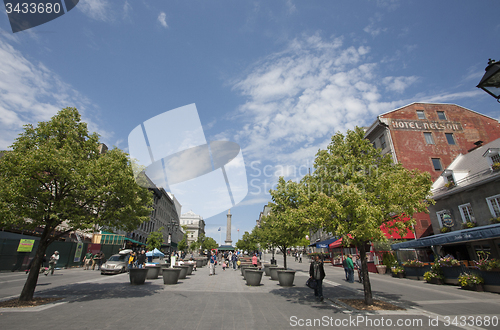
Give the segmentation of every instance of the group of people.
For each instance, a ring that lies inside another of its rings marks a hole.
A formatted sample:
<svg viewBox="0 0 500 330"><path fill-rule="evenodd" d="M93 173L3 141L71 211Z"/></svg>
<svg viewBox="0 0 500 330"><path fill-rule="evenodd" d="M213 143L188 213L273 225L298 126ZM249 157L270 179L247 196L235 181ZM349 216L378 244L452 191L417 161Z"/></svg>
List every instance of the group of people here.
<svg viewBox="0 0 500 330"><path fill-rule="evenodd" d="M83 260L84 264L84 270L86 270L90 269L95 270L95 269L97 265L97 270L100 270L101 268L102 263L105 259L105 255L102 251L96 252L98 253L93 254L90 249L89 249L85 256Z"/></svg>
<svg viewBox="0 0 500 330"><path fill-rule="evenodd" d="M49 275L49 272L52 276L54 273L54 271L59 260L59 252L55 251L49 259L48 268L45 266L47 262L46 255L44 254L39 270L39 273L44 274L45 276ZM30 272L31 268L34 258L30 260L30 261L25 272L26 272L26 274Z"/></svg>
<svg viewBox="0 0 500 330"><path fill-rule="evenodd" d="M146 260L147 258L145 252L145 250L141 250L140 252L131 252L128 259L128 268L144 268L146 264Z"/></svg>
<svg viewBox="0 0 500 330"><path fill-rule="evenodd" d="M349 253L343 261L343 267L345 271L346 281L352 283L354 282L354 269L357 268L358 272L358 279L361 284L362 280L361 261L361 260L359 256L355 255L355 261L353 261L353 256Z"/></svg>
<svg viewBox="0 0 500 330"><path fill-rule="evenodd" d="M303 253L298 251L294 252L294 254L296 263L298 261L299 263L303 263L302 262Z"/></svg>
<svg viewBox="0 0 500 330"><path fill-rule="evenodd" d="M214 251L211 251L211 254L209 258L209 270L210 268L209 276L214 275L215 275L215 266L219 263L221 264L223 271L232 267L235 271L237 270L238 262L238 257L236 253L232 252L233 251L223 253L219 253L219 256L216 255ZM257 259L256 255L255 258Z"/></svg>

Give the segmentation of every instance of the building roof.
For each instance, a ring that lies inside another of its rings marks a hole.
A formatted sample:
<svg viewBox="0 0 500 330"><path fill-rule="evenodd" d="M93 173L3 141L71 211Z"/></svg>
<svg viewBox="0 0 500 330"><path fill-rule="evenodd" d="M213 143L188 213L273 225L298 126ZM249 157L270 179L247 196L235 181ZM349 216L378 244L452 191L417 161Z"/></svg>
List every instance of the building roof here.
<svg viewBox="0 0 500 330"><path fill-rule="evenodd" d="M500 178L500 172L496 172L492 170L487 156L486 155L488 150L493 149L500 148L500 138L475 149L466 154L459 154L452 163L444 170L442 175L435 181L431 189L434 199L443 197L457 193L463 190L479 184L482 184ZM450 189L444 186L446 182L444 178L449 172L454 174L456 187Z"/></svg>

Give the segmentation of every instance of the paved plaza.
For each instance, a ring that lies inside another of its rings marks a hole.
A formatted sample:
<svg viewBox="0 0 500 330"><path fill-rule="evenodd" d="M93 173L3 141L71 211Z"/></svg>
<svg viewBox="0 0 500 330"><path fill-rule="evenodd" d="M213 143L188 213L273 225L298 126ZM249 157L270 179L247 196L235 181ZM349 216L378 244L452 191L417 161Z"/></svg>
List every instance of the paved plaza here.
<svg viewBox="0 0 500 330"><path fill-rule="evenodd" d="M327 275L324 285L325 302L318 302L314 299L313 291L304 285L308 277L309 262L298 263L289 257L289 268L296 269L295 286L288 288L282 287L265 275L259 287L246 286L240 271L226 270L217 267L215 276L209 276L208 267L203 267L175 285L165 286L162 279L147 280L144 285L134 286L129 284L128 274L102 276L97 272L85 271L80 268L56 271L54 276L40 277L36 296L65 298L53 304L32 308L0 309L0 323L3 329L27 329L66 325L72 329L280 329L354 328L359 329L399 328L434 329L476 329L489 327L445 326L443 322L437 323L436 316L442 320L445 315L462 315L467 311L490 317L494 316L500 306L500 295L488 293L464 292L453 286L434 286L421 282L375 274L371 276L375 297L391 302L407 309L403 311L360 312L352 310L340 302L338 298L363 298L362 287L359 283L347 283L343 280L344 270L328 265L324 268ZM1 273L0 278L1 298L6 299L11 294L19 294L10 291L9 284L22 284L22 278L16 280L14 276L21 276L25 273ZM413 299L409 299L408 293L396 293L411 290ZM282 255L277 262L282 263Z"/></svg>

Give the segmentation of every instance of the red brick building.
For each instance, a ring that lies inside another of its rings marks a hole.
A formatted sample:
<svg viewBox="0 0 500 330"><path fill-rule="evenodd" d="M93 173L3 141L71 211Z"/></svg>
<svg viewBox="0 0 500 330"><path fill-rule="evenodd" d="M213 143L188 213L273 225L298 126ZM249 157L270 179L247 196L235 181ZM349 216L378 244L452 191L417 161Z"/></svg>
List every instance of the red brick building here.
<svg viewBox="0 0 500 330"><path fill-rule="evenodd" d="M482 144L488 143L500 138L500 124L498 120L454 104L413 103L398 109L379 115L375 121L367 130L365 136L384 154L390 153L395 162L399 162L408 169L417 169L430 173L434 182L459 154L464 154ZM429 216L425 214L417 214L413 217L416 219L415 234L417 238L433 234Z"/></svg>

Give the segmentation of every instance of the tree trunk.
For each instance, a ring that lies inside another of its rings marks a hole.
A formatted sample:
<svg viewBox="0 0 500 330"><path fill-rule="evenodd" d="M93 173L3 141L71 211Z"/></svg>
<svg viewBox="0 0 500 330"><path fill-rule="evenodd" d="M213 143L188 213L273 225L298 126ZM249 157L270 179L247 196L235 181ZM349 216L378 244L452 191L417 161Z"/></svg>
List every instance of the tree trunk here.
<svg viewBox="0 0 500 330"><path fill-rule="evenodd" d="M371 305L373 304L373 300L370 281L369 280L369 274L367 266L366 250L365 248L368 242L363 242L358 248L360 255L362 266L362 270L361 268L362 273L363 283L364 295L365 299L364 300L366 305Z"/></svg>
<svg viewBox="0 0 500 330"><path fill-rule="evenodd" d="M33 300L34 293L37 283L39 275L39 271L42 264L43 258L46 250L50 243L48 239L50 234L50 230L46 227L43 232L34 258L31 264L30 272L20 295L19 301L29 301Z"/></svg>

